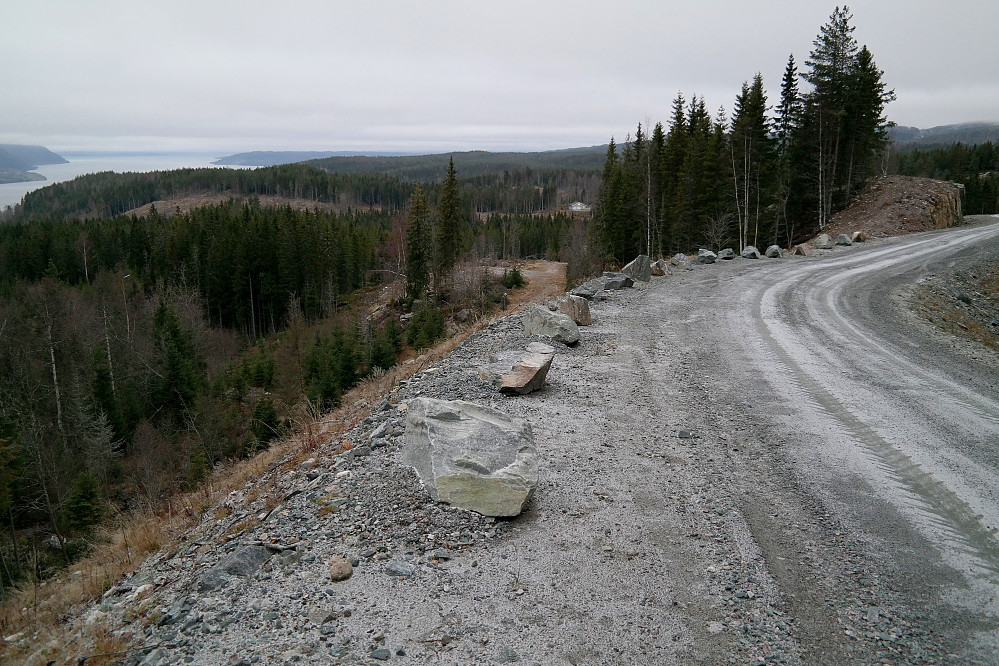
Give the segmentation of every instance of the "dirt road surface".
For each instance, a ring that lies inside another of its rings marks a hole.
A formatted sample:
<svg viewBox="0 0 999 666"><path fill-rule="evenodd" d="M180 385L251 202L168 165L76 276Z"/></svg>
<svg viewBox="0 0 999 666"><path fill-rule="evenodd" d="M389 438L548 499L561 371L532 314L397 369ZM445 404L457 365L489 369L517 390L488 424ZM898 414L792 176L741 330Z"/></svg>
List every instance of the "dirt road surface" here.
<svg viewBox="0 0 999 666"><path fill-rule="evenodd" d="M531 421L542 457L542 483L528 513L503 525L503 535L485 550L448 563L448 601L439 612L473 626L484 643L466 648L464 663L496 663L506 653L537 664L795 663L828 664L994 663L999 637L996 601L999 555L994 526L999 525L999 362L987 348L966 348L945 334L916 322L901 298L905 286L932 272L973 263L999 252L999 223L895 238L784 260L741 260L701 266L619 292L593 307L594 322L576 349L561 347L545 390L516 400L497 399L468 378L469 369L495 348L524 344L514 322L488 328L465 344L420 385L419 394L477 399ZM393 607L408 607L407 594L383 599Z"/></svg>

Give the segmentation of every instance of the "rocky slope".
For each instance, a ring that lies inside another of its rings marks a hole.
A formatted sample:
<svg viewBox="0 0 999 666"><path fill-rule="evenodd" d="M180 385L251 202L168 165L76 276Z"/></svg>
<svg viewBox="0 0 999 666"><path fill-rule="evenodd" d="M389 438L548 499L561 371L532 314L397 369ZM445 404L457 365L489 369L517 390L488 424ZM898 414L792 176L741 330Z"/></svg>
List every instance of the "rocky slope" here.
<svg viewBox="0 0 999 666"><path fill-rule="evenodd" d="M835 215L824 232L835 238L838 234L862 231L872 238L896 236L935 229L948 228L960 223L962 219L961 199L963 186L952 182L906 176L887 176L872 180L858 198L846 209Z"/></svg>

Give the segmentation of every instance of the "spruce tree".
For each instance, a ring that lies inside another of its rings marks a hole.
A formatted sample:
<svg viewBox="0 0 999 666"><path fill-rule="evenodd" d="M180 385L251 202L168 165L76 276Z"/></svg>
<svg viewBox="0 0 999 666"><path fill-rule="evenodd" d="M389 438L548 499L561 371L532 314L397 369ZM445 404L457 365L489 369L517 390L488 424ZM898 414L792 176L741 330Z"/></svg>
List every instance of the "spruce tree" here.
<svg viewBox="0 0 999 666"><path fill-rule="evenodd" d="M813 43L814 47L806 64L810 69L801 76L813 86L813 90L806 98L807 119L810 125L810 137L814 145L814 156L817 174L818 225L821 229L827 225L833 213L833 201L841 164L841 150L844 128L844 114L850 80L859 46L852 34L855 29L850 23L852 16L847 6L837 7L827 23L820 28L820 32Z"/></svg>
<svg viewBox="0 0 999 666"><path fill-rule="evenodd" d="M70 493L62 509L62 516L66 524L75 531L80 532L85 531L100 521L103 511L100 499L100 488L97 480L88 470L78 476Z"/></svg>
<svg viewBox="0 0 999 666"><path fill-rule="evenodd" d="M814 41L814 47L806 63L809 69L801 76L812 85L812 90L804 96L804 110L801 136L810 146L815 175L819 228L824 227L836 210L846 206L863 181L875 172L878 156L888 144L887 130L890 125L883 116L884 106L894 99L894 93L886 88L882 80L883 72L874 64L873 56L867 47L860 48L853 35L852 16L848 7L837 7Z"/></svg>
<svg viewBox="0 0 999 666"><path fill-rule="evenodd" d="M798 72L793 53L789 57L781 83L781 96L774 121L775 159L775 211L771 243L778 244L783 227L789 245L793 234L793 226L790 221L797 206L791 206L792 192L802 192L804 187L798 185L798 169L794 168L795 158L798 153L794 140L799 139L803 112L802 101L798 87Z"/></svg>
<svg viewBox="0 0 999 666"><path fill-rule="evenodd" d="M751 84L744 82L740 93L736 100L732 123L731 145L732 173L736 196L736 209L739 222L739 241L740 249L749 244L758 245L760 218L765 202L769 204L766 191L771 170L772 144L769 121L766 114L767 100L761 74L756 73Z"/></svg>
<svg viewBox="0 0 999 666"><path fill-rule="evenodd" d="M595 216L599 230L599 240L605 254L612 254L616 240L620 234L621 218L621 199L620 195L621 185L620 173L621 169L620 160L613 137L611 137L606 153L602 176L601 188Z"/></svg>
<svg viewBox="0 0 999 666"><path fill-rule="evenodd" d="M661 215L664 238L663 246L671 253L685 246L688 242L683 222L687 214L684 205L685 178L683 170L689 140L686 110L686 100L679 91L673 102L669 127L666 135L662 161L665 178L661 185L662 199Z"/></svg>
<svg viewBox="0 0 999 666"><path fill-rule="evenodd" d="M858 53L852 69L844 108L847 142L845 181L844 189L847 197L851 197L864 181L877 173L879 159L891 143L887 129L892 125L883 114L885 105L895 99L894 90L888 90L882 79L883 73L877 66L869 49L864 45Z"/></svg>
<svg viewBox="0 0 999 666"><path fill-rule="evenodd" d="M455 267L462 248L463 216L463 207L452 156L449 161L446 177L441 192L438 223L435 232L435 264L433 273L434 291L438 295L442 294L445 283Z"/></svg>
<svg viewBox="0 0 999 666"><path fill-rule="evenodd" d="M406 253L406 292L409 299L420 299L425 293L429 284L430 270L430 246L429 211L422 188L417 183L410 198L407 220Z"/></svg>

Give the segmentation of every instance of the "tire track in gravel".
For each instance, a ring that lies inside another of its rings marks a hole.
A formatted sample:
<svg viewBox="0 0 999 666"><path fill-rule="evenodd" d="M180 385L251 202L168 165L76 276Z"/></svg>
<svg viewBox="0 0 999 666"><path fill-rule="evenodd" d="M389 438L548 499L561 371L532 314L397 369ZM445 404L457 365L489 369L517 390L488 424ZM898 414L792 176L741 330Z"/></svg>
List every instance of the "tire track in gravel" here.
<svg viewBox="0 0 999 666"><path fill-rule="evenodd" d="M995 228L928 234L832 252L832 256L789 262L733 262L684 274L678 299L696 300L698 293L724 298L730 307L718 311L716 328L695 319L679 339L702 339L704 369L723 403L742 407L743 424L754 431L759 455L743 455L740 463L757 481L742 484L742 512L798 620L803 656L810 663L846 663L863 654L914 664L940 658L957 664L986 662L994 644L996 618L988 603L997 591L991 575L996 539L964 497L972 496L977 508L990 499L996 484L988 446L993 398L982 370L971 383L947 378L974 371L946 358L926 359L925 348L940 348L914 339L884 305L893 290L914 278L912 269L893 269L899 258L922 267L937 265L941 254L960 260L963 248L997 234ZM933 431L937 444L928 456L911 446L928 436ZM967 418L957 417L944 402L968 405ZM922 412L913 400L941 395ZM940 387L919 391L903 389L921 381ZM955 422L972 435L949 435ZM924 353L906 357L922 343ZM968 494L968 482L979 486ZM900 442L898 432L910 433Z"/></svg>

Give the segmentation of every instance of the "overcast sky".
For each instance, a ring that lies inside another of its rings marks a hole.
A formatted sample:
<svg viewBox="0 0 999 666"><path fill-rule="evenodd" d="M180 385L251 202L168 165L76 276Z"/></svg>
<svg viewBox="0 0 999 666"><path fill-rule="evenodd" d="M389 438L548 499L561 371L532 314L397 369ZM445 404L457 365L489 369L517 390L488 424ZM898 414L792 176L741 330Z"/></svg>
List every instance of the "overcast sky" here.
<svg viewBox="0 0 999 666"><path fill-rule="evenodd" d="M772 104L778 101L780 78L790 53L803 65L821 25L827 21L836 4L811 0L734 1L696 0L549 0L449 1L337 0L201 1L5 0L0 3L0 143L38 143L56 150L160 150L233 152L247 150L533 150L594 145L633 133L638 122L667 121L669 105L677 93L703 95L712 114L721 104L730 110L741 83L761 71ZM999 121L999 2L978 0L862 0L851 4L858 43L867 44L899 99L888 107L888 116L900 124L922 127L973 121Z"/></svg>

